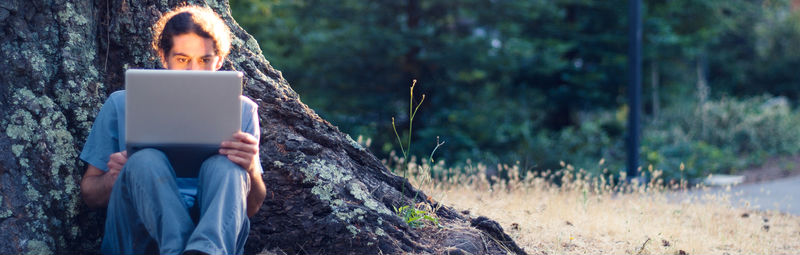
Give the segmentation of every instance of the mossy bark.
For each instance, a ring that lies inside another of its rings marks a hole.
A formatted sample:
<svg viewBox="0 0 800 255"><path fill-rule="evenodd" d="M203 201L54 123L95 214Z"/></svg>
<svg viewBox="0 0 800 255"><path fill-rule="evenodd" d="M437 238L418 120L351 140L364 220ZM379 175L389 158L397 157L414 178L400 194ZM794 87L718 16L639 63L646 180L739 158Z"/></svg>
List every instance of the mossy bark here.
<svg viewBox="0 0 800 255"><path fill-rule="evenodd" d="M79 183L86 166L78 157L95 115L108 95L123 87L124 70L131 68L160 68L156 57L150 49L151 27L161 13L185 1L121 1L12 0L0 2L0 114L0 246L0 254L33 253L92 253L98 251L105 211L88 209L80 199ZM472 219L445 206L436 211L443 228L412 229L392 213L391 207L422 202L439 207L405 180L389 172L374 156L302 103L279 71L275 70L263 56L256 41L232 20L227 1L188 1L194 4L207 5L222 15L234 33L232 52L222 69L243 71L246 75L244 93L259 104L261 128L261 153L268 196L259 213L251 219L251 230L246 252L253 253L278 249L287 253L353 253L362 254L410 252L437 253L469 252L474 253L524 253L495 222L484 218Z"/></svg>

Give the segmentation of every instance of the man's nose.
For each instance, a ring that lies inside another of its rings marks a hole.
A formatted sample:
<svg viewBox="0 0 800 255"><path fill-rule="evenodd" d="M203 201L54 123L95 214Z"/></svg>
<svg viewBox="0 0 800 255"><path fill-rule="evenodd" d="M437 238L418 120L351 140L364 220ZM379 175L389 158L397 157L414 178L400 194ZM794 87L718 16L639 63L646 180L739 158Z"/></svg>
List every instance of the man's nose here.
<svg viewBox="0 0 800 255"><path fill-rule="evenodd" d="M200 66L195 62L197 61L189 61L189 64L188 62L186 70L199 70Z"/></svg>

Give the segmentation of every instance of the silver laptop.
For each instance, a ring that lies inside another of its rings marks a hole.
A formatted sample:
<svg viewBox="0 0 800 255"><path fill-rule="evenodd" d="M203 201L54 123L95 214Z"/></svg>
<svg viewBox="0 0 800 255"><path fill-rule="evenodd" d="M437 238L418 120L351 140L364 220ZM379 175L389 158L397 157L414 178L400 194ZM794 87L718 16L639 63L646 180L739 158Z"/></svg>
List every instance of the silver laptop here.
<svg viewBox="0 0 800 255"><path fill-rule="evenodd" d="M129 157L142 148L154 148L166 153L178 177L196 177L202 162L205 158L218 153L220 143L229 138L241 128L241 103L239 97L242 93L242 73L234 71L189 71L132 69L126 71L125 79L126 97L125 133L126 139L126 147Z"/></svg>

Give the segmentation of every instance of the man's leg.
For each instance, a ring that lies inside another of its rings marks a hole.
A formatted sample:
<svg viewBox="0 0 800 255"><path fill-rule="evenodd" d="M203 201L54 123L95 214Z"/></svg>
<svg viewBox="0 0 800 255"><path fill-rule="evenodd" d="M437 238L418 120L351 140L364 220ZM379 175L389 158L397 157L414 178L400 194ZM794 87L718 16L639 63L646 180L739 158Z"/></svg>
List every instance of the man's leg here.
<svg viewBox="0 0 800 255"><path fill-rule="evenodd" d="M158 254L178 254L182 252L194 224L191 219L178 190L174 173L165 154L155 149L143 149L130 156L121 172L112 190L107 214L106 227L102 247L102 253L140 254L154 252L146 250L149 242L155 241L159 247Z"/></svg>
<svg viewBox="0 0 800 255"><path fill-rule="evenodd" d="M222 155L216 155L205 160L201 167L198 183L198 201L200 208L200 219L186 246L186 250L194 250L212 254L242 254L249 230L249 220L246 213L246 196L250 189L249 178L246 171Z"/></svg>

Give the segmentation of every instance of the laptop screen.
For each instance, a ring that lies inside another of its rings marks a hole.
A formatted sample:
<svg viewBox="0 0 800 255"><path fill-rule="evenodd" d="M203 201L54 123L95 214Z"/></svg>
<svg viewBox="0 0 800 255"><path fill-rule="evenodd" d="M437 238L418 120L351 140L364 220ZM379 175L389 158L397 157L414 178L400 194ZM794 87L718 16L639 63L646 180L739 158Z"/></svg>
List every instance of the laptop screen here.
<svg viewBox="0 0 800 255"><path fill-rule="evenodd" d="M239 98L242 92L242 73L234 71L188 71L131 69L126 72L125 140L129 155L142 148L159 148L169 155L179 152L181 158L203 158L216 153L220 143L241 129L241 102Z"/></svg>

